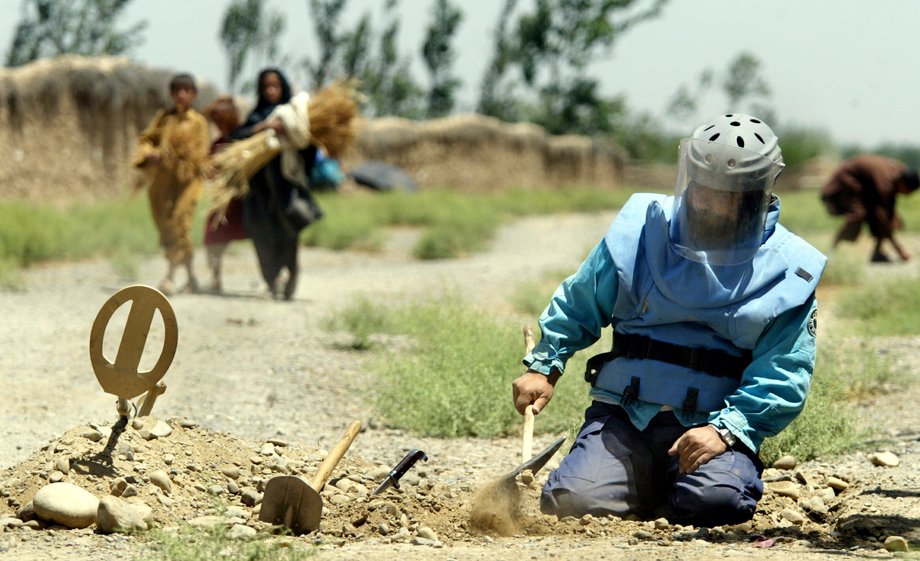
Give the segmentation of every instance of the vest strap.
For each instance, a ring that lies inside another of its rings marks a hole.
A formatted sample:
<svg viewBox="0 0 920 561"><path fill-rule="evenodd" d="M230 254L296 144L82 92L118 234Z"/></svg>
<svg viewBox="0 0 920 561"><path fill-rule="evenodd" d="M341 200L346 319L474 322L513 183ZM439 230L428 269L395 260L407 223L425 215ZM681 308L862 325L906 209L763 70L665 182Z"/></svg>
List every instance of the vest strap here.
<svg viewBox="0 0 920 561"><path fill-rule="evenodd" d="M740 357L719 350L677 345L641 335L626 333L613 333L613 349L609 352L599 354L590 358L585 368L585 381L594 386L598 374L605 364L618 357L649 359L666 362L715 376L740 380L741 375L754 358L750 350L744 350Z"/></svg>
<svg viewBox="0 0 920 561"><path fill-rule="evenodd" d="M620 357L636 359L650 359L673 364L712 375L740 380L743 371L752 362L752 354L750 350L744 350L741 356L735 356L720 350L690 347L664 342L640 335L634 334L615 333L612 351L592 358L595 373L599 370L598 364Z"/></svg>

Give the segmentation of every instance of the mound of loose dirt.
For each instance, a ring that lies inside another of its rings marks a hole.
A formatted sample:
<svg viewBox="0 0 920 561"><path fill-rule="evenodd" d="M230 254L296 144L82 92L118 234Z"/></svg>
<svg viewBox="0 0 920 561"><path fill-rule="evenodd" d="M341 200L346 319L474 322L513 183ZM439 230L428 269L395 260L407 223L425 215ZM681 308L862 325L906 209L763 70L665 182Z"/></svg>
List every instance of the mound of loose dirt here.
<svg viewBox="0 0 920 561"><path fill-rule="evenodd" d="M399 489L389 489L377 497L370 494L390 468L346 453L322 491L324 510L319 531L303 539L341 544L369 542L450 545L487 536L601 537L628 540L747 542L755 540L806 541L813 546L838 548L917 532L910 518L885 514L877 505L866 514L867 494L885 495L880 486L883 470L862 457L839 463L796 468L792 459L785 459L784 469L770 468L765 474L768 490L752 522L727 528L701 529L671 525L665 518L649 522L592 517L556 519L538 512L540 484L528 471L519 476L515 486L504 490L495 481L475 488L467 484L447 483L423 469L404 477ZM266 482L277 475L296 475L310 482L327 451L295 445L277 439L257 443L201 428L189 420L145 417L111 425L93 424L76 427L32 454L25 462L0 472L0 493L11 513L0 515L0 523L10 528L23 525L39 530L60 527L36 517L29 503L37 491L51 482L70 482L101 498L111 493L150 506L157 527L224 524L250 527L256 532L274 533L280 529L257 520ZM151 475L157 472L166 473L169 483Z"/></svg>

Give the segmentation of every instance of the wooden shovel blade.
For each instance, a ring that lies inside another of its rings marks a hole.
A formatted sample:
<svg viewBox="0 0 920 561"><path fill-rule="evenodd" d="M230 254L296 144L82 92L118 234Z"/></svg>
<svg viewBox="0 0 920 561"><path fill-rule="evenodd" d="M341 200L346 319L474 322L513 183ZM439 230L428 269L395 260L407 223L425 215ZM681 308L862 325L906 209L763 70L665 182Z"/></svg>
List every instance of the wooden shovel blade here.
<svg viewBox="0 0 920 561"><path fill-rule="evenodd" d="M270 479L266 484L258 520L276 525L282 525L288 528L296 535L313 531L319 528L323 505L321 496L304 480L295 476L280 476Z"/></svg>

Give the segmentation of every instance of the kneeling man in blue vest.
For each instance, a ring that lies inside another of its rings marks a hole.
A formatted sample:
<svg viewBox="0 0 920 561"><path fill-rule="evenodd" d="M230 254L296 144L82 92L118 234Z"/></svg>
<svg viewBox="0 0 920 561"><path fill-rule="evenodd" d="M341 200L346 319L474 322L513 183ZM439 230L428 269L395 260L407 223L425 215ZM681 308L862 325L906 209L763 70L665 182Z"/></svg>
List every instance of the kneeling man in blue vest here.
<svg viewBox="0 0 920 561"><path fill-rule="evenodd" d="M604 327L613 327L613 349L589 360L585 377L591 384L592 401L574 445L542 489L541 510L560 516L605 515L667 518L673 523L706 527L750 521L764 490L758 449L766 437L778 434L803 410L816 358L816 286L826 265L826 256L779 224L780 202L772 188L784 165L778 138L763 120L735 113L717 116L680 143L675 195L637 194L631 197L581 267L561 284L540 319L541 341L523 360L528 370L513 382L513 397L519 413L532 404L537 413L551 401L555 384L572 354L597 342Z"/></svg>

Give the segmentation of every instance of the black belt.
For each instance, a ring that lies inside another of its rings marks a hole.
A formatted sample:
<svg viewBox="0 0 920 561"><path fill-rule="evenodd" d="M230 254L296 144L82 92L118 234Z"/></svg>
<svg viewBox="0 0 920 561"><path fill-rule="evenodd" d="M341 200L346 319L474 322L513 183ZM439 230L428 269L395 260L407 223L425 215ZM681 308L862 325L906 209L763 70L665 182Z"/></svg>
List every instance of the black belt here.
<svg viewBox="0 0 920 561"><path fill-rule="evenodd" d="M743 372L752 361L752 352L744 349L741 356L735 356L720 350L690 347L664 342L640 335L615 333L612 351L589 358L586 366L585 379L593 386L599 372L605 363L619 357L638 359L650 359L668 363L707 373L714 376L740 379Z"/></svg>

